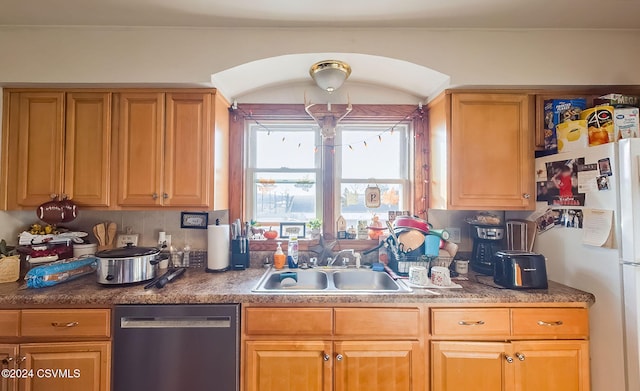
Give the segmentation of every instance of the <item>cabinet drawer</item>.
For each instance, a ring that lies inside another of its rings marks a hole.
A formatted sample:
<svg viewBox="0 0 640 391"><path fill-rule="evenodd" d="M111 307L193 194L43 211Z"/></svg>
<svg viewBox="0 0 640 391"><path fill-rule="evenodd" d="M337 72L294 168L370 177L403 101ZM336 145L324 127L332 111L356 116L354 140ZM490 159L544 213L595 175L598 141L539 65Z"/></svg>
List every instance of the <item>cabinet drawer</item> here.
<svg viewBox="0 0 640 391"><path fill-rule="evenodd" d="M415 308L335 308L335 335L340 336L363 336L368 338L387 337L418 338L420 321L420 314L419 309Z"/></svg>
<svg viewBox="0 0 640 391"><path fill-rule="evenodd" d="M513 335L519 337L534 337L539 336L543 338L587 338L589 334L588 310L580 308L569 308L529 309L521 308L523 309L512 309L512 327Z"/></svg>
<svg viewBox="0 0 640 391"><path fill-rule="evenodd" d="M431 330L434 337L453 337L456 339L464 339L469 336L472 339L476 337L499 337L504 338L509 336L510 332L510 314L509 309L433 309L432 312Z"/></svg>
<svg viewBox="0 0 640 391"><path fill-rule="evenodd" d="M17 337L19 334L19 326L20 310L2 310L0 313L0 337Z"/></svg>
<svg viewBox="0 0 640 391"><path fill-rule="evenodd" d="M106 309L82 309L80 310L22 310L21 335L25 337L110 337L110 310Z"/></svg>
<svg viewBox="0 0 640 391"><path fill-rule="evenodd" d="M244 321L246 334L251 335L304 335L308 336L331 335L332 331L332 308L246 308Z"/></svg>

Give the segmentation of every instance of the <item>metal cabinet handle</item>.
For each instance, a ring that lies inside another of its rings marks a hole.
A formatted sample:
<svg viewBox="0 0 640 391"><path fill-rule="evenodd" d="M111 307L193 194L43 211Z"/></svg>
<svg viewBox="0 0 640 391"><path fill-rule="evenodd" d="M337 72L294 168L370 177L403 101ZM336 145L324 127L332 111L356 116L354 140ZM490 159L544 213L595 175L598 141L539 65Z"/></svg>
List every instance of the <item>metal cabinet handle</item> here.
<svg viewBox="0 0 640 391"><path fill-rule="evenodd" d="M58 198L58 194L54 193L52 193L51 195L50 193L50 197L53 201L54 200Z"/></svg>
<svg viewBox="0 0 640 391"><path fill-rule="evenodd" d="M526 358L524 354L517 352L516 351L515 356L521 361L525 361L525 357Z"/></svg>
<svg viewBox="0 0 640 391"><path fill-rule="evenodd" d="M27 357L26 356L22 356L20 357L16 357L16 362L18 365L23 362L26 361Z"/></svg>
<svg viewBox="0 0 640 391"><path fill-rule="evenodd" d="M15 358L9 356L7 357L2 360L2 364L8 366L14 359Z"/></svg>
<svg viewBox="0 0 640 391"><path fill-rule="evenodd" d="M508 355L505 354L505 359L507 362L508 363L513 363L514 361L512 357Z"/></svg>
<svg viewBox="0 0 640 391"><path fill-rule="evenodd" d="M323 360L325 361L329 361L330 359L330 355L326 353L324 353L323 356Z"/></svg>
<svg viewBox="0 0 640 391"><path fill-rule="evenodd" d="M458 324L462 326L480 326L485 324L485 322L481 320L477 321L459 321Z"/></svg>
<svg viewBox="0 0 640 391"><path fill-rule="evenodd" d="M527 200L531 198L531 195L529 193L525 193L522 195L524 199L528 199Z"/></svg>
<svg viewBox="0 0 640 391"><path fill-rule="evenodd" d="M53 322L50 324L54 327L59 328L67 328L74 327L80 324L76 321L73 322L64 323L60 322Z"/></svg>
<svg viewBox="0 0 640 391"><path fill-rule="evenodd" d="M543 326L559 326L563 325L563 321L551 321L551 322L539 320L537 323L538 325Z"/></svg>
<svg viewBox="0 0 640 391"><path fill-rule="evenodd" d="M166 193L163 193L163 199L168 199L169 197L168 193L164 192Z"/></svg>
<svg viewBox="0 0 640 391"><path fill-rule="evenodd" d="M343 355L341 354L337 354L336 356L336 360L338 361L342 361L343 357Z"/></svg>
<svg viewBox="0 0 640 391"><path fill-rule="evenodd" d="M154 200L158 199L158 194L156 193L154 193L153 192L152 197Z"/></svg>

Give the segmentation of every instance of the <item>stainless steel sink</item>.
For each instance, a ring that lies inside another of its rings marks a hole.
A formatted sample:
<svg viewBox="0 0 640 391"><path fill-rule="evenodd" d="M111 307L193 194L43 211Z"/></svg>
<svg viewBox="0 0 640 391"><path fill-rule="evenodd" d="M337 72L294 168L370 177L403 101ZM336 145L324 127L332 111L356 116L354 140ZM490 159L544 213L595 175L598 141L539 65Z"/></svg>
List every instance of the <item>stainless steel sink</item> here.
<svg viewBox="0 0 640 391"><path fill-rule="evenodd" d="M311 269L290 269L278 270L269 268L252 291L258 293L299 294L363 294L386 293L409 293L413 291L400 281L393 280L389 275L383 272L377 272L366 269L325 268Z"/></svg>
<svg viewBox="0 0 640 391"><path fill-rule="evenodd" d="M328 288L328 279L327 274L321 271L308 270L302 273L296 273L297 282L293 277L286 277L292 273L287 274L286 272L274 273L269 274L263 285L265 290L294 290L298 291L311 290L323 290Z"/></svg>
<svg viewBox="0 0 640 391"><path fill-rule="evenodd" d="M333 274L333 281L336 289L354 291L396 291L400 290L400 286L386 273L367 270L346 270L344 271L335 271Z"/></svg>

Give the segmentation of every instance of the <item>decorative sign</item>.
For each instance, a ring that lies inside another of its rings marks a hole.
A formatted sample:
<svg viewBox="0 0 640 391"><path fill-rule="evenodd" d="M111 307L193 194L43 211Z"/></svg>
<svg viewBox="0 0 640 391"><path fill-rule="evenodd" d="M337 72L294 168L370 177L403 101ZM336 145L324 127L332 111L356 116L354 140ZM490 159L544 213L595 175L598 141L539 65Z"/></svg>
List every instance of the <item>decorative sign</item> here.
<svg viewBox="0 0 640 391"><path fill-rule="evenodd" d="M381 194L379 186L368 186L365 191L365 204L367 208L379 208L381 204Z"/></svg>

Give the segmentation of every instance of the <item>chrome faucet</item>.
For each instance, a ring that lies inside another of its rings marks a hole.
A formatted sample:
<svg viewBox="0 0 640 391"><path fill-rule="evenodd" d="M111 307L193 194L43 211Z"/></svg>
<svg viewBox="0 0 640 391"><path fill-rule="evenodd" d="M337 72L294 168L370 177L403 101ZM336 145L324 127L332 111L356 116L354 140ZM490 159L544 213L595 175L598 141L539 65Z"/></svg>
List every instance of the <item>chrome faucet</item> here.
<svg viewBox="0 0 640 391"><path fill-rule="evenodd" d="M355 250L353 249L343 249L345 250L341 250L337 253L335 255L333 258L328 258L327 262L327 266L330 267L332 266L339 257L338 256L342 253L349 253L353 256L355 256ZM347 264L343 264L343 266L347 266Z"/></svg>

